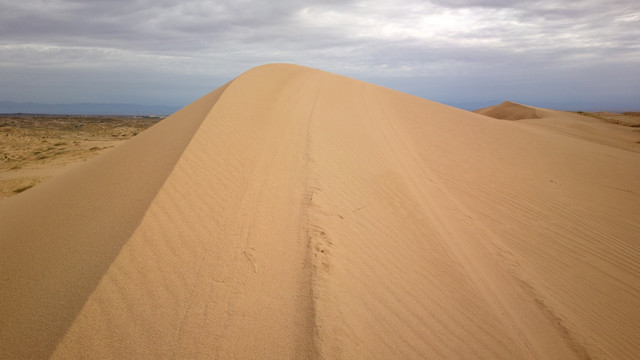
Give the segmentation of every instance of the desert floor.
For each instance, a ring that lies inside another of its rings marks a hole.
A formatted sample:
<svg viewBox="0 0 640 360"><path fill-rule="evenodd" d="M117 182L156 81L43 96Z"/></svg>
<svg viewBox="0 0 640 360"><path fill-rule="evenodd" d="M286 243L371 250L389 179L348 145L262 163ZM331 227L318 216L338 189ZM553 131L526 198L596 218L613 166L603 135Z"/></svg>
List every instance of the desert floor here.
<svg viewBox="0 0 640 360"><path fill-rule="evenodd" d="M79 162L85 161L127 140L161 120L160 118L145 118L102 116L66 116L50 115L6 114L0 116L0 199L11 196L26 190Z"/></svg>

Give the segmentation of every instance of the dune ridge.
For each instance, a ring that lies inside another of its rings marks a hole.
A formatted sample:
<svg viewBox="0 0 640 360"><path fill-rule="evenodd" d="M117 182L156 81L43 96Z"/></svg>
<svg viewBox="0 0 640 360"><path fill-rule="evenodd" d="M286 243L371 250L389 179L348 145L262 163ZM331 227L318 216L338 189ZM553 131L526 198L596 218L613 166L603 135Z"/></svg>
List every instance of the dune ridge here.
<svg viewBox="0 0 640 360"><path fill-rule="evenodd" d="M0 357L71 358L394 358L562 359L633 358L639 355L640 313L639 185L640 154L524 122L500 121L330 73L294 65L274 64L252 69L120 147L45 184L0 203L0 249L10 260L2 263L0 284L2 329ZM138 159L122 165L128 155Z"/></svg>

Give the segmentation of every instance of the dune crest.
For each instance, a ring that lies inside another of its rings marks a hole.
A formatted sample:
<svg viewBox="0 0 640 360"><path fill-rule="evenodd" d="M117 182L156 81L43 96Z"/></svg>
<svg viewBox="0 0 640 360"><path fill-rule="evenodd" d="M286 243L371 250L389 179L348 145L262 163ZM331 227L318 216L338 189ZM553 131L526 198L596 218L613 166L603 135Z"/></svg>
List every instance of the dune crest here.
<svg viewBox="0 0 640 360"><path fill-rule="evenodd" d="M473 112L483 115L498 119L507 120L512 120L533 119L540 118L535 109L527 106L508 101L506 101L498 105L476 110Z"/></svg>
<svg viewBox="0 0 640 360"><path fill-rule="evenodd" d="M5 358L335 358L543 359L632 358L640 355L640 288L639 201L640 154L544 130L503 122L352 79L296 65L274 64L254 68L116 149L31 190L0 203L0 251L7 260L0 263L0 357Z"/></svg>

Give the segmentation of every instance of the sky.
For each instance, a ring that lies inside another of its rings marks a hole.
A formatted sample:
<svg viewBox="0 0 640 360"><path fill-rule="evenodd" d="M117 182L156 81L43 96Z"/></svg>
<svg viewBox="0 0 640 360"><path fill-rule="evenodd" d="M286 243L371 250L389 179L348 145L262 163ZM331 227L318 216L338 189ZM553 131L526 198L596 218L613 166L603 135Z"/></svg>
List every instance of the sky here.
<svg viewBox="0 0 640 360"><path fill-rule="evenodd" d="M527 1L493 0L383 0L369 1L333 0L319 1L297 0L213 0L0 0L0 101L54 103L75 103L86 102L184 106L253 67L272 62L296 63L359 79L469 110L509 100L531 105L566 110L602 110L619 111L640 110L640 0L531 0Z"/></svg>

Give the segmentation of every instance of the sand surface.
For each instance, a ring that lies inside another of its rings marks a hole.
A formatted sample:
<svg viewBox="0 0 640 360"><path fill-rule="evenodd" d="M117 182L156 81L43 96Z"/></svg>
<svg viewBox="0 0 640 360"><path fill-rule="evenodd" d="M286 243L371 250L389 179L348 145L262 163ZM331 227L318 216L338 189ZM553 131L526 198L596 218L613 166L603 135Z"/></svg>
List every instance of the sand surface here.
<svg viewBox="0 0 640 360"><path fill-rule="evenodd" d="M252 69L127 142L40 185L0 202L0 358L237 359L631 359L640 357L640 155L630 133L619 138L615 130L584 122L598 119L537 109L538 120L502 121L325 72L293 65L275 64Z"/></svg>

